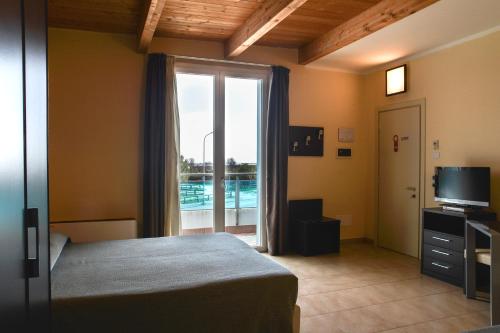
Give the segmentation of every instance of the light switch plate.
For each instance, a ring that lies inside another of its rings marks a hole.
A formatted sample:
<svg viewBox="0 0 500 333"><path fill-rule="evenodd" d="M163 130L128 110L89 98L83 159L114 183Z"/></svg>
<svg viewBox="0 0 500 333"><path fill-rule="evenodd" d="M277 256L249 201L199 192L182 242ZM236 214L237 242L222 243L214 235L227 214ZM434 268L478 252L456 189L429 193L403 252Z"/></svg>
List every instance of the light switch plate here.
<svg viewBox="0 0 500 333"><path fill-rule="evenodd" d="M432 142L433 146L433 150L439 150L439 140L437 139Z"/></svg>
<svg viewBox="0 0 500 333"><path fill-rule="evenodd" d="M352 158L352 149L350 148L337 148L337 158Z"/></svg>

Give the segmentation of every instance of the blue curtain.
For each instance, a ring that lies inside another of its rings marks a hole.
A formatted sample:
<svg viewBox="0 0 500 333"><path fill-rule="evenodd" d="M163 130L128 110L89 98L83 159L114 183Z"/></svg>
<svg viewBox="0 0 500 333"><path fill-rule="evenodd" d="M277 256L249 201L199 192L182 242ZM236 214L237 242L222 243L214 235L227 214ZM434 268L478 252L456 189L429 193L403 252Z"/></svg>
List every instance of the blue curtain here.
<svg viewBox="0 0 500 333"><path fill-rule="evenodd" d="M288 138L289 116L289 69L278 66L273 66L271 84L268 107L268 114L266 135L267 145L267 181L266 198L267 202L266 217L266 223L268 239L268 250L271 255L278 255L283 254L287 251L289 238L288 221L287 189L288 173Z"/></svg>
<svg viewBox="0 0 500 333"><path fill-rule="evenodd" d="M166 77L166 55L162 54L150 54L148 57L145 102L144 127L143 184L143 237L159 237L164 236L165 198L165 139Z"/></svg>

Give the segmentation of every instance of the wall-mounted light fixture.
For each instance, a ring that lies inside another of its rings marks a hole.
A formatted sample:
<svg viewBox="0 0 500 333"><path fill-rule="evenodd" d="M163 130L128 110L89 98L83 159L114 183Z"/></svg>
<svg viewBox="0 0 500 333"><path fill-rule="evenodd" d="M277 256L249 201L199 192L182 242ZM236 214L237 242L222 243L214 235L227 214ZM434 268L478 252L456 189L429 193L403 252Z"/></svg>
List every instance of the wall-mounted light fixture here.
<svg viewBox="0 0 500 333"><path fill-rule="evenodd" d="M386 96L389 96L398 94L403 93L407 91L407 68L406 64L397 67L386 70Z"/></svg>

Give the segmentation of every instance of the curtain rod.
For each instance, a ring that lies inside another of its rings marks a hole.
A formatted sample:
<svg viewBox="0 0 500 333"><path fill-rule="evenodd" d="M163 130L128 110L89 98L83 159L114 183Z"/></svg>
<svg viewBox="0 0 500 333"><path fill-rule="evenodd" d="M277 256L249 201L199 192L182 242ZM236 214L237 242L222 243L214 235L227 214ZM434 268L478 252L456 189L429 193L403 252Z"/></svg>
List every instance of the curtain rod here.
<svg viewBox="0 0 500 333"><path fill-rule="evenodd" d="M264 64L252 63L237 61L218 59L214 59L198 57L188 56L175 55L171 55L178 59L193 60L197 61L214 62L243 65L250 66L254 66L270 68L272 66L270 65Z"/></svg>

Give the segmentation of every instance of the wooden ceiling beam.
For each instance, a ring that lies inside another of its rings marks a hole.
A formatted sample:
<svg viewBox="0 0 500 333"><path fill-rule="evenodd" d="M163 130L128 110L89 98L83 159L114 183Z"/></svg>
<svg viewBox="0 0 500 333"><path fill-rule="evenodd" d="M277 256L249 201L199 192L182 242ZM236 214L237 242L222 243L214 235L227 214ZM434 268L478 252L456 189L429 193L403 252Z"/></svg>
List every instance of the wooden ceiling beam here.
<svg viewBox="0 0 500 333"><path fill-rule="evenodd" d="M141 53L147 51L155 32L160 18L165 4L167 0L147 0L145 4L145 8L143 16L140 23L138 27L138 49Z"/></svg>
<svg viewBox="0 0 500 333"><path fill-rule="evenodd" d="M439 0L382 0L382 1L351 19L343 23L299 49L299 63L304 65L318 59L335 51L375 32L416 12L438 1Z"/></svg>
<svg viewBox="0 0 500 333"><path fill-rule="evenodd" d="M245 22L225 43L225 53L226 57L235 57L239 55L252 45L268 32L281 22L307 1L308 0L266 0Z"/></svg>

